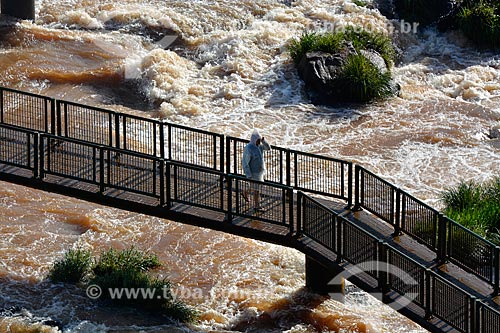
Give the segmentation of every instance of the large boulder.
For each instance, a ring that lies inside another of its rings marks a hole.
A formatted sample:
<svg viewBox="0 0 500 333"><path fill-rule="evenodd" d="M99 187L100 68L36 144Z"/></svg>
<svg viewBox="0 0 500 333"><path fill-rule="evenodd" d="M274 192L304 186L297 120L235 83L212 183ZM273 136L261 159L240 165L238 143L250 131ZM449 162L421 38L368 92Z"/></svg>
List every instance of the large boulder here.
<svg viewBox="0 0 500 333"><path fill-rule="evenodd" d="M395 19L396 15L393 0L377 0L373 3L374 7L378 9L381 14L385 16L389 19Z"/></svg>
<svg viewBox="0 0 500 333"><path fill-rule="evenodd" d="M347 58L351 55L362 55L377 68L380 73L387 73L389 68L380 54L372 50L360 50L358 53L352 46L348 45L339 53L334 54L322 52L310 52L305 54L297 66L299 75L305 83L307 92L312 102L316 104L333 105L342 102L366 102L364 101L351 100L343 90L345 83L340 76ZM391 84L391 94L397 94L400 86L393 82Z"/></svg>
<svg viewBox="0 0 500 333"><path fill-rule="evenodd" d="M426 26L446 20L457 7L457 0L393 0L394 10L397 15L400 19L411 23L416 22L420 23L422 26Z"/></svg>
<svg viewBox="0 0 500 333"><path fill-rule="evenodd" d="M304 82L312 100L315 101L317 97L326 95L329 96L333 94L331 83L338 77L344 60L341 56L322 52L310 52L303 56L302 59L298 65L298 73Z"/></svg>

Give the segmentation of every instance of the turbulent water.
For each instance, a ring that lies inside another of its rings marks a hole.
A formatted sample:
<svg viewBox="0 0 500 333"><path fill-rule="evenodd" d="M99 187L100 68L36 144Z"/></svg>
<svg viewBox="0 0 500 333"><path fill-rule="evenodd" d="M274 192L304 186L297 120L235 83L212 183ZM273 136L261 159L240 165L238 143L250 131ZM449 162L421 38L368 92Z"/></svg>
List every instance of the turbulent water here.
<svg viewBox="0 0 500 333"><path fill-rule="evenodd" d="M259 128L272 144L354 161L438 208L440 191L465 179L485 180L499 172L499 143L488 138L489 129L500 121L500 54L477 52L457 33L443 34L431 29L393 35L401 50L401 59L393 70L401 89L401 96L366 106L331 108L311 105L286 50L287 41L308 29L322 30L354 24L390 33L394 25L372 6L360 7L348 0L260 1L197 0L190 1L144 0L83 0L38 0L36 21L0 26L0 85L135 114L145 115L238 137L247 137L253 128ZM64 332L149 332L226 330L230 331L309 332L319 331L358 332L424 332L421 328L364 295L352 291L344 305L309 294L304 289L304 256L294 250L109 208L2 182L0 189L0 309L12 309L0 315L0 332L55 332L59 330L43 323L48 318L59 322ZM189 327L96 305L80 289L48 283L45 278L51 264L69 248L86 247L97 253L110 247L125 248L132 246L155 252L166 265L156 273L169 277L186 301L201 313L200 323ZM178 36L170 47L166 47L164 36Z"/></svg>

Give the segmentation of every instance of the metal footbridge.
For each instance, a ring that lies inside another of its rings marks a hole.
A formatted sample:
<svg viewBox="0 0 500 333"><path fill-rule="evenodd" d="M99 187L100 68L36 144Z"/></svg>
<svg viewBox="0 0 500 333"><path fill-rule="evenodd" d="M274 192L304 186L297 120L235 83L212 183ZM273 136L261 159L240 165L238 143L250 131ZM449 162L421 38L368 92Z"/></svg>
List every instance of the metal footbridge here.
<svg viewBox="0 0 500 333"><path fill-rule="evenodd" d="M499 292L500 248L463 227L416 198L359 165L333 158L277 147L266 153L268 170L266 182L254 182L243 177L240 162L245 140L157 120L112 111L0 87L0 180L62 194L97 203L294 248L306 254L306 285L315 292L327 294L337 289L335 277L340 274L367 292L379 295L379 299L432 332L459 332L500 333L500 308L496 302ZM262 210L256 212L241 194L243 190L256 188L260 191Z"/></svg>

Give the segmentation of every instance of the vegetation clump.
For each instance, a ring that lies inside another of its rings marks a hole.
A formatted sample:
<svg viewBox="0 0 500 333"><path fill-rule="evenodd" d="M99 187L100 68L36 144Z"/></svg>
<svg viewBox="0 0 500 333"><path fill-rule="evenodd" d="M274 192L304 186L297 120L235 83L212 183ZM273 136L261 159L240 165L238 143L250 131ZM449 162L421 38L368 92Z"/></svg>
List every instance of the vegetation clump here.
<svg viewBox="0 0 500 333"><path fill-rule="evenodd" d="M78 248L79 249L71 249L66 252L63 259L56 261L50 271L49 276L50 280L55 282L78 283L83 282L90 272L92 265L92 255L90 251Z"/></svg>
<svg viewBox="0 0 500 333"><path fill-rule="evenodd" d="M292 39L288 48L293 61L298 64L306 53L318 51L328 53L335 54L343 51L347 43L351 43L355 50L359 52L360 50L369 49L378 52L385 61L387 65L392 65L396 54L390 38L380 33L372 33L365 30L352 28L347 28L343 31L326 33L322 34L314 32L307 32L302 35L300 39Z"/></svg>
<svg viewBox="0 0 500 333"><path fill-rule="evenodd" d="M458 25L465 36L471 40L477 45L482 48L491 48L496 49L500 48L500 0L481 0L477 1L465 1L457 16Z"/></svg>
<svg viewBox="0 0 500 333"><path fill-rule="evenodd" d="M343 66L337 81L338 90L343 90L350 99L362 102L367 102L373 99L380 99L391 95L393 91L391 83L392 78L390 71L382 72L362 55L350 55Z"/></svg>
<svg viewBox="0 0 500 333"><path fill-rule="evenodd" d="M496 49L500 48L500 0L395 0L394 3L395 10L400 19L410 22L418 22L423 26L435 24L442 30L458 29L471 41L481 48L487 48Z"/></svg>
<svg viewBox="0 0 500 333"><path fill-rule="evenodd" d="M122 251L112 249L102 252L98 258L93 258L89 250L69 250L62 260L57 261L50 270L49 277L52 281L57 282L79 283L86 287L88 292L90 287L94 291L99 290L98 296L92 293L91 297L109 301L116 305L130 306L152 312L164 314L174 319L184 322L193 322L197 316L196 311L174 297L171 290L171 282L164 278L153 277L148 274L149 270L159 267L161 263L156 255L142 252L134 248L130 248Z"/></svg>
<svg viewBox="0 0 500 333"><path fill-rule="evenodd" d="M461 224L471 230L500 246L500 177L497 177L492 180L483 184L472 181L466 182L464 181L455 187L445 190L442 194L442 199L445 205L444 213L450 218Z"/></svg>
<svg viewBox="0 0 500 333"><path fill-rule="evenodd" d="M327 96L333 102L366 102L394 95L397 90L393 84L390 70L394 62L396 54L390 38L380 33L374 33L351 27L343 31L320 34L315 32L304 33L301 38L291 40L288 49L292 58L308 88L312 87L316 89L316 93L321 96Z"/></svg>

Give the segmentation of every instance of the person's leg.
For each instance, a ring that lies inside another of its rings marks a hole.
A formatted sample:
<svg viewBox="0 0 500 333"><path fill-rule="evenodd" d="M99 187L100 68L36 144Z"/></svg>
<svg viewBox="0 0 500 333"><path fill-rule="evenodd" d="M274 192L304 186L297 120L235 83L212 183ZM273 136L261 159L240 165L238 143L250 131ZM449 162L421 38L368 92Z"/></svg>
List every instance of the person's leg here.
<svg viewBox="0 0 500 333"><path fill-rule="evenodd" d="M246 203L247 202L248 204L249 200L249 193L252 192L248 189L245 189L241 191L241 193Z"/></svg>
<svg viewBox="0 0 500 333"><path fill-rule="evenodd" d="M258 190L256 189L254 189L253 194L254 208L256 209L260 209L260 195Z"/></svg>
<svg viewBox="0 0 500 333"><path fill-rule="evenodd" d="M262 210L262 208L260 204L261 199L260 196L260 190L261 185L258 183L253 183L253 196L254 206L255 210ZM258 179L257 180L261 182L263 182L263 175L259 175Z"/></svg>

